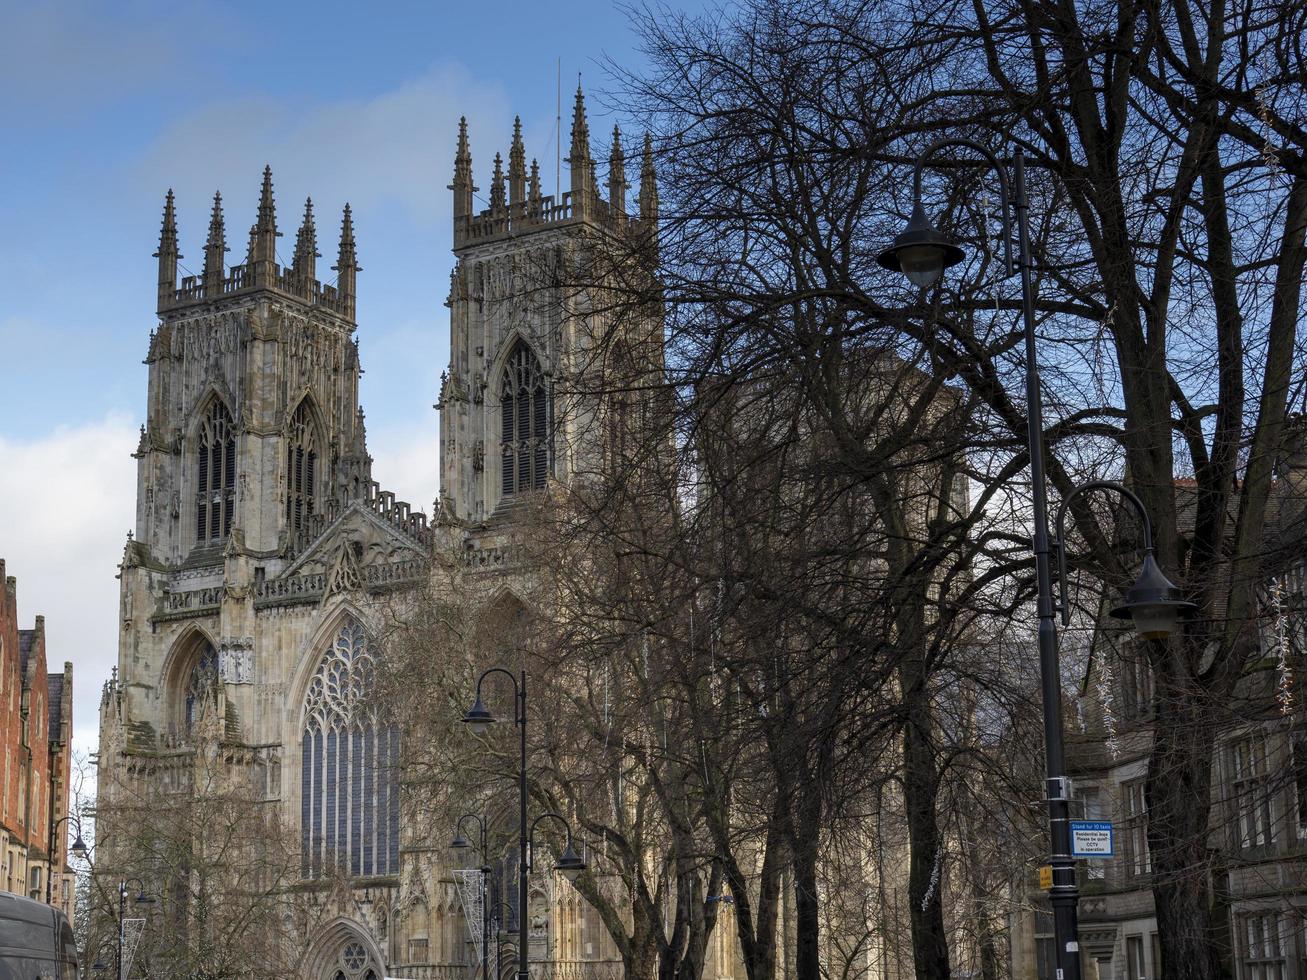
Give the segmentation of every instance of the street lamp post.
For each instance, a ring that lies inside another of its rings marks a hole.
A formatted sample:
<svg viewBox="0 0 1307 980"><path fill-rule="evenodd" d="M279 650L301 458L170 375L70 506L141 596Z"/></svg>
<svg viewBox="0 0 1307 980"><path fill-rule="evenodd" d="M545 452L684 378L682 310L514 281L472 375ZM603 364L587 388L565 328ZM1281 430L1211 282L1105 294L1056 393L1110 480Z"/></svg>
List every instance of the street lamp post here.
<svg viewBox="0 0 1307 980"><path fill-rule="evenodd" d="M529 980L527 907L528 901L528 872L530 868L529 839L534 830L534 822L528 830L527 815L527 677L524 669L519 678L504 668L494 667L483 672L478 679L474 703L462 720L477 734L484 734L496 720L486 707L481 696L482 684L489 675L497 673L508 677L513 682L515 697L514 723L519 727L520 758L519 777L519 852L518 885L519 980ZM570 879L585 868L585 861L572 850L571 830L565 819L556 814L546 814L536 820L551 816L562 821L567 828L568 847L556 866Z"/></svg>
<svg viewBox="0 0 1307 980"><path fill-rule="evenodd" d="M456 827L456 834L451 844L452 848L470 848L470 843L462 834L462 823L469 819L476 821L479 829L479 853L481 861L482 936L483 942L481 950L483 980L488 980L489 940L489 911L487 903L487 881L490 870L488 865L487 842L487 821L483 816L469 813L460 817Z"/></svg>
<svg viewBox="0 0 1307 980"><path fill-rule="evenodd" d="M134 899L135 904L140 905L152 904L155 899L144 892L144 883L138 878L120 879L119 886L118 932L117 941L117 980L125 980L123 969L123 954L126 899L130 885L137 886L137 893Z"/></svg>
<svg viewBox="0 0 1307 980"><path fill-rule="evenodd" d="M1023 152L1018 147L1013 156L1010 194L1008 168L985 146L967 139L947 138L934 142L916 158L913 181L913 212L905 229L877 258L882 267L903 273L915 284L926 289L948 268L964 260L964 251L934 227L922 207L922 168L936 152L947 147L968 148L982 155L995 170L1000 184L1005 271L1020 273L1026 367L1027 431L1032 486L1033 548L1036 566L1038 634L1046 757L1046 779L1051 845L1052 886L1049 893L1054 917L1056 980L1081 980L1077 919L1078 892L1069 823L1070 786L1065 771L1059 664L1043 446L1042 404L1037 360L1029 221ZM1061 528L1067 502L1084 489L1112 489L1123 494L1139 511L1145 526L1146 552L1142 574L1114 615L1134 619L1136 628L1148 639L1157 639L1173 631L1177 614L1192 605L1181 600L1179 590L1165 579L1152 556L1151 526L1137 497L1120 485L1098 481L1079 488L1064 501L1058 516L1059 562L1065 567ZM1011 245L1013 211L1017 219L1018 258L1014 268ZM1070 614L1062 602L1063 619Z"/></svg>
<svg viewBox="0 0 1307 980"><path fill-rule="evenodd" d="M47 893L46 898L47 904L52 904L52 887L55 865L55 850L58 828L71 819L72 815L70 814L53 821L50 827L48 845L48 854L50 866L47 876ZM82 839L79 831L73 844L70 849L71 853L80 859L85 859L89 851Z"/></svg>

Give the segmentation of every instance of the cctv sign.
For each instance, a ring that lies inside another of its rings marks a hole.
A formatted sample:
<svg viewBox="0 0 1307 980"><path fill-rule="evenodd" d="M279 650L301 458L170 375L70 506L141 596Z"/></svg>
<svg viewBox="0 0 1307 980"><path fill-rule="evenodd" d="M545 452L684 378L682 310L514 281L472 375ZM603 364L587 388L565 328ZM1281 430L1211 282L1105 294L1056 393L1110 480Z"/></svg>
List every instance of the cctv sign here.
<svg viewBox="0 0 1307 980"><path fill-rule="evenodd" d="M1081 858L1109 858L1114 856L1113 823L1100 821L1071 821L1070 825L1072 857Z"/></svg>

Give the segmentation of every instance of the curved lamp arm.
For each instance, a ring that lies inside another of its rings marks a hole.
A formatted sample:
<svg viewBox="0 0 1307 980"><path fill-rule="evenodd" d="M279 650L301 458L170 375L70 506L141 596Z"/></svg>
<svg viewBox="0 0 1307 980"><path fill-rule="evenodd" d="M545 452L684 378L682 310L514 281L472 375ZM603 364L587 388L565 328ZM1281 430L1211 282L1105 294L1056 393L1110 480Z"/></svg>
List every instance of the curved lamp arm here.
<svg viewBox="0 0 1307 980"><path fill-rule="evenodd" d="M480 839L480 849L483 861L485 857L485 850L487 827L486 822L484 817L478 814L472 813L468 813L461 816L456 825L456 837L461 837L463 824L468 819L473 819L476 823L479 829Z"/></svg>
<svg viewBox="0 0 1307 980"><path fill-rule="evenodd" d="M1058 569L1057 596L1057 607L1060 612L1063 626L1070 624L1070 610L1066 595L1067 563L1064 536L1065 517L1071 502L1083 494L1097 490L1111 491L1130 503L1140 518L1145 556L1152 556L1154 548L1151 522L1142 501L1130 490L1121 483L1113 481L1092 481L1077 487L1061 501L1056 515L1054 547L1057 553Z"/></svg>
<svg viewBox="0 0 1307 980"><path fill-rule="evenodd" d="M514 673L499 666L494 666L477 678L477 695L472 707L464 717L463 721L476 721L482 719L493 722L481 698L481 686L491 674L502 674L512 681L512 723L519 725L524 722L527 711L518 681Z"/></svg>
<svg viewBox="0 0 1307 980"><path fill-rule="evenodd" d="M1005 272L1010 277L1016 270L1013 260L1011 243L1013 235L1011 216L1012 197L1009 188L1009 180L1006 167L989 149L977 142L964 138L947 137L935 141L919 154L914 166L913 183L913 196L914 208L920 208L922 197L922 175L924 167L939 150L951 147L971 149L983 156L991 164L999 179L1003 233Z"/></svg>
<svg viewBox="0 0 1307 980"><path fill-rule="evenodd" d="M531 847L528 853L528 859L527 869L532 870L534 855L534 833L537 826L541 821L548 819L554 819L562 824L566 833L566 847L571 850L573 842L571 825L561 814L552 811L537 816L531 823L528 838Z"/></svg>

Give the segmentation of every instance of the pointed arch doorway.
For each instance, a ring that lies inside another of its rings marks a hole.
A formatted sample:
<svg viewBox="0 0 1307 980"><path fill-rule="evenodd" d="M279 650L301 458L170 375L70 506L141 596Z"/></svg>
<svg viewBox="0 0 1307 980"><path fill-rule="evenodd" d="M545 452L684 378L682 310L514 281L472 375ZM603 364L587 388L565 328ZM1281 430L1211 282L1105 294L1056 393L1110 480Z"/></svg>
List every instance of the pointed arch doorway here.
<svg viewBox="0 0 1307 980"><path fill-rule="evenodd" d="M303 974L304 980L384 980L385 972L380 953L372 939L357 923L341 917L323 930L311 947Z"/></svg>

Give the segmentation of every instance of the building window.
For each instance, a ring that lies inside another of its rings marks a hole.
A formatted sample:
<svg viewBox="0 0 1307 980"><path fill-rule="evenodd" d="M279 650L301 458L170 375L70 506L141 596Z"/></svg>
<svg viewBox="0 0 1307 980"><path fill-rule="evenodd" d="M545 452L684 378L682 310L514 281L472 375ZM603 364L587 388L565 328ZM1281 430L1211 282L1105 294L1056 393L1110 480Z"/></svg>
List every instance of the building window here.
<svg viewBox="0 0 1307 980"><path fill-rule="evenodd" d="M199 431L197 469L196 543L218 541L227 537L233 524L236 477L236 438L231 416L225 404L215 398L203 418Z"/></svg>
<svg viewBox="0 0 1307 980"><path fill-rule="evenodd" d="M1229 754L1232 790L1236 819L1237 846L1242 849L1264 848L1273 842L1271 804L1272 790L1267 761L1267 740L1264 733L1257 732L1229 744Z"/></svg>
<svg viewBox="0 0 1307 980"><path fill-rule="evenodd" d="M1147 812L1144 779L1122 784L1123 805L1125 817L1123 824L1123 856L1127 877L1139 877L1152 872L1147 839Z"/></svg>
<svg viewBox="0 0 1307 980"><path fill-rule="evenodd" d="M1143 935L1131 935L1126 937L1126 974L1127 980L1148 980L1147 968L1145 960L1145 951Z"/></svg>
<svg viewBox="0 0 1307 980"><path fill-rule="evenodd" d="M501 492L506 496L544 488L549 470L549 442L550 406L543 373L536 357L524 342L519 340L508 357L501 384Z"/></svg>
<svg viewBox="0 0 1307 980"><path fill-rule="evenodd" d="M396 874L399 867L398 729L387 721L370 697L374 664L369 642L361 625L351 619L343 625L310 683L305 703L302 742L302 869L305 877L319 878L337 871L363 876Z"/></svg>
<svg viewBox="0 0 1307 980"><path fill-rule="evenodd" d="M1239 927L1236 939L1240 960L1240 980L1286 980L1288 974L1286 969L1285 948L1288 937L1283 934L1285 923L1277 912L1259 912L1239 917Z"/></svg>
<svg viewBox="0 0 1307 980"><path fill-rule="evenodd" d="M294 413L287 433L286 506L286 521L288 527L298 530L306 520L316 512L317 486L319 475L319 442L309 403L306 398L299 405Z"/></svg>
<svg viewBox="0 0 1307 980"><path fill-rule="evenodd" d="M1152 709L1152 685L1151 668L1143 652L1136 649L1127 652L1121 657L1119 662L1123 715L1127 719L1142 719L1150 716Z"/></svg>
<svg viewBox="0 0 1307 980"><path fill-rule="evenodd" d="M1297 834L1301 838L1307 837L1307 733L1298 732L1293 734L1291 743L1293 790L1292 789L1295 807Z"/></svg>

